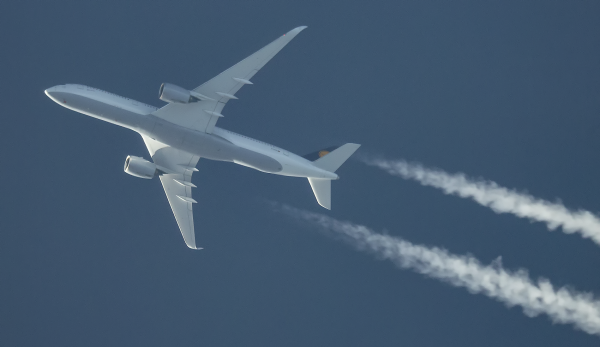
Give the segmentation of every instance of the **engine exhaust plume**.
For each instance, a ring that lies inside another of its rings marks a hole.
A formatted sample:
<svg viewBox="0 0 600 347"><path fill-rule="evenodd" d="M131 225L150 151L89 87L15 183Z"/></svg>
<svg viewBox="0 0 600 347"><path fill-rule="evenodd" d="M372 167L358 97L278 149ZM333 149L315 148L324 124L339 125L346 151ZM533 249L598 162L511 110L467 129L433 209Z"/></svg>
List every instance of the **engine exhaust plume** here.
<svg viewBox="0 0 600 347"><path fill-rule="evenodd" d="M560 203L554 203L534 197L530 195L502 187L494 182L469 178L462 173L452 174L436 169L427 168L422 165L401 160L376 159L364 157L360 160L368 165L377 167L395 176L418 181L420 184L441 189L444 193L472 199L481 205L491 208L495 213L508 213L531 220L545 223L550 231L560 227L566 234L578 233L585 238L589 238L600 245L600 218L591 212L583 210L573 211L568 209Z"/></svg>
<svg viewBox="0 0 600 347"><path fill-rule="evenodd" d="M469 292L482 294L502 302L509 307L517 305L522 307L525 314L530 317L545 313L554 323L571 324L589 334L600 335L600 301L595 300L591 294L579 293L567 288L556 289L547 279L539 279L535 284L524 269L513 272L504 269L499 258L489 266L483 265L476 259L470 256L455 255L441 248L416 245L397 237L376 233L367 227L344 221L340 221L324 215L309 212L285 205L278 205L277 209L291 216L311 223L317 226L328 235L341 239L359 250L374 254L378 258L390 260L400 268L410 269L431 278L437 279L457 287L466 288Z"/></svg>

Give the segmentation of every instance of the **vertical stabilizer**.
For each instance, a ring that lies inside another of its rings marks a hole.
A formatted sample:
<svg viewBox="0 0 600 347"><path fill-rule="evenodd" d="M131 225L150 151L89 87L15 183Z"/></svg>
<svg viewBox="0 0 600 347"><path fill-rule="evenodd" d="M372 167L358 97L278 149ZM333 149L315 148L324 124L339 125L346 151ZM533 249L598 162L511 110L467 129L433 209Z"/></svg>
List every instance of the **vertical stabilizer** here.
<svg viewBox="0 0 600 347"><path fill-rule="evenodd" d="M320 158L314 161L312 164L321 169L331 172L335 172L360 146L359 144L348 143L340 147L331 150L327 149L316 152ZM313 178L308 177L308 179L318 203L323 207L330 210L331 208L331 179Z"/></svg>
<svg viewBox="0 0 600 347"><path fill-rule="evenodd" d="M360 146L359 144L348 143L331 152L314 161L313 164L320 168L331 172L335 172Z"/></svg>
<svg viewBox="0 0 600 347"><path fill-rule="evenodd" d="M327 179L311 178L307 178L312 188L314 194L319 204L323 207L330 210L331 208L331 180Z"/></svg>

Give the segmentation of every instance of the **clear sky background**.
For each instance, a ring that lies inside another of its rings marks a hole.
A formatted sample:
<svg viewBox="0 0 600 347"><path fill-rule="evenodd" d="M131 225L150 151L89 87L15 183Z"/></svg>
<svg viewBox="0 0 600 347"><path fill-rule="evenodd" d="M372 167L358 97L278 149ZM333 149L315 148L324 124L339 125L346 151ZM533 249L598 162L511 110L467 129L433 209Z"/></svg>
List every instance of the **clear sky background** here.
<svg viewBox="0 0 600 347"><path fill-rule="evenodd" d="M200 159L194 181L196 235L201 252L186 248L159 181L138 179L122 172L126 155L149 156L140 135L60 107L43 94L45 88L64 83L81 83L158 106L158 88L164 81L192 89L296 26L309 26L254 77L224 110L218 126L303 154L337 143L362 143L361 152L417 161L452 172L463 172L575 208L600 211L600 70L600 5L594 1L187 1L7 2L0 13L0 90L3 100L0 135L3 188L0 200L0 345L103 346L107 345L304 346L597 346L599 340L568 325L553 325L547 317L527 318L522 311L377 260L271 210L264 200L276 201L365 225L420 244L443 247L456 254L471 254L486 264L501 255L506 269L528 268L532 277L545 276L558 286L569 285L581 291L600 293L600 249L593 242L508 215L498 215L474 203L394 177L351 160L338 171L342 179L333 183L333 211L319 208L306 180L268 175L237 165Z"/></svg>

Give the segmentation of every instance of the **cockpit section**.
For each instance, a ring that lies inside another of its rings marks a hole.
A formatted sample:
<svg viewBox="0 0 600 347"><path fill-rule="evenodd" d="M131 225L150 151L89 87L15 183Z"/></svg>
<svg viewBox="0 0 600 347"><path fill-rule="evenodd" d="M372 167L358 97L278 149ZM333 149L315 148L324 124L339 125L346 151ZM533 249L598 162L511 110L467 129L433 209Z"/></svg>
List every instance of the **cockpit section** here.
<svg viewBox="0 0 600 347"><path fill-rule="evenodd" d="M127 111L139 114L150 114L158 109L153 106L128 98L93 87L77 84L65 84L52 87L45 90L45 94L54 101L62 106L81 112L85 112L88 108L84 108L76 107L70 100L74 102L78 105L84 103L85 105L85 100L110 106L114 106Z"/></svg>

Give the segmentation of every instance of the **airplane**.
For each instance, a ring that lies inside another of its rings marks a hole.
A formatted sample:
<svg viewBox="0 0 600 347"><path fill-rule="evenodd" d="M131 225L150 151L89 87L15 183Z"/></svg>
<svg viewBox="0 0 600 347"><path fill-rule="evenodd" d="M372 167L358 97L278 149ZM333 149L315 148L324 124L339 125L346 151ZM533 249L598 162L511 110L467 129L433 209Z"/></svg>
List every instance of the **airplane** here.
<svg viewBox="0 0 600 347"><path fill-rule="evenodd" d="M58 85L45 90L46 95L60 105L72 110L140 133L153 161L131 155L125 159L124 171L136 177L148 179L158 176L162 184L186 245L192 249L203 249L197 246L194 226L192 205L197 202L192 197L192 175L200 158L231 162L264 172L278 175L307 178L318 203L326 209L331 209L331 181L340 178L335 172L361 145L351 143L315 152L305 157L299 156L281 148L215 126L225 105L229 100L238 99L235 95L242 86L254 84L249 80L306 26L301 26L290 31L258 51L198 87L190 90L165 82L159 88L159 99L168 103L160 109L147 104L92 87L75 84Z"/></svg>

